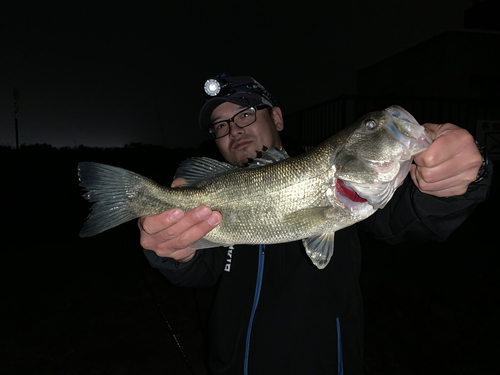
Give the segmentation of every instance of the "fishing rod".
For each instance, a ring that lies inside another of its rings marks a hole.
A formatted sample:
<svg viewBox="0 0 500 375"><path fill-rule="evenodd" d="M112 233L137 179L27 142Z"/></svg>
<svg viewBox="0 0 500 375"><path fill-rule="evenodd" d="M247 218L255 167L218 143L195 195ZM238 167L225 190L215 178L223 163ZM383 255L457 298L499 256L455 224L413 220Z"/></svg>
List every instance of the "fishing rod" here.
<svg viewBox="0 0 500 375"><path fill-rule="evenodd" d="M156 305L160 312L166 325L178 348L182 356L191 375L196 375L194 369L191 364L188 360L186 355L171 325L168 320L166 315L159 302L155 296L152 289L150 285L144 277L141 277L142 280L146 286L151 296L153 301Z"/></svg>

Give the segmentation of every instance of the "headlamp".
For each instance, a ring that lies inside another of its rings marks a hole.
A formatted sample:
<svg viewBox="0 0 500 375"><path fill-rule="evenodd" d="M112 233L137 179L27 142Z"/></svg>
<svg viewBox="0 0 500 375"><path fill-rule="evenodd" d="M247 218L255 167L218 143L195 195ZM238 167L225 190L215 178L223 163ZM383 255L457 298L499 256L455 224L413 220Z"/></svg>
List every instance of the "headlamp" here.
<svg viewBox="0 0 500 375"><path fill-rule="evenodd" d="M215 108L226 101L238 105L243 108L249 108L263 105L272 108L277 105L275 100L265 88L253 78L249 76L241 76L233 77L221 72L221 74L208 78L204 84L205 98L205 103L200 111L199 120L200 127L205 131L210 124L210 120L212 112Z"/></svg>
<svg viewBox="0 0 500 375"><path fill-rule="evenodd" d="M221 90L221 85L220 81L215 78L210 78L205 82L204 89L207 95L212 96L216 96Z"/></svg>

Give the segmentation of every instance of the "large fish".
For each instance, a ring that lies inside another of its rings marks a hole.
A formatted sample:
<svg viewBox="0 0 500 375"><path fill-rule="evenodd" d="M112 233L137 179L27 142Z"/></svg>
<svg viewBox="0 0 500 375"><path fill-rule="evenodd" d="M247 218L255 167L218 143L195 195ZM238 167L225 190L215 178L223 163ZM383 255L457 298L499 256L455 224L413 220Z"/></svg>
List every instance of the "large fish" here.
<svg viewBox="0 0 500 375"><path fill-rule="evenodd" d="M80 184L88 191L83 196L94 205L80 233L81 237L91 236L138 217L150 214L157 214L178 206L185 211L204 204L222 213L223 220L218 226L190 247L196 249L243 244L269 244L287 242L302 239L307 253L317 268L325 268L334 252L334 235L336 231L365 219L387 204L408 173L414 156L429 147L430 141L417 121L401 107L392 106L384 110L370 113L309 151L297 157L289 158L286 152L268 148L245 169L207 158L191 158L181 164L175 176L187 180L187 185L181 188L163 187L140 175L120 168L89 162L79 163Z"/></svg>

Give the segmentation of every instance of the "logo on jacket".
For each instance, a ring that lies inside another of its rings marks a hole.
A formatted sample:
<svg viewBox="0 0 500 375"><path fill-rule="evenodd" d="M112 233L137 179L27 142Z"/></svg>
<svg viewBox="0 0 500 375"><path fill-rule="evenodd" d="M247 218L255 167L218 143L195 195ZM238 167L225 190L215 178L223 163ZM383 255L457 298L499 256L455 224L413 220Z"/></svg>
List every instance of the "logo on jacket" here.
<svg viewBox="0 0 500 375"><path fill-rule="evenodd" d="M226 265L223 271L230 272L232 257L233 246L230 246L228 251L227 254L227 260Z"/></svg>

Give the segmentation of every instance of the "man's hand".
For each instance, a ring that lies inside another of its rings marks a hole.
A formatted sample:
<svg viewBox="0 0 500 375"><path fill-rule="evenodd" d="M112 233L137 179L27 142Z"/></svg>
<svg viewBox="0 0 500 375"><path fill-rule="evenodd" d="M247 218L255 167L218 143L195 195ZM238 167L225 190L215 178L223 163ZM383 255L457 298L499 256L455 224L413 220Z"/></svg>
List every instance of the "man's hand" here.
<svg viewBox="0 0 500 375"><path fill-rule="evenodd" d="M186 262L194 258L195 250L189 248L190 245L203 237L222 221L222 217L220 213L212 210L207 206L199 206L186 213L177 208L162 213L157 215L150 215L139 218L138 224L140 229L140 243L143 248L154 251L159 257L168 257L176 260L180 262ZM180 179L175 179L171 187L177 187L182 185L186 182Z"/></svg>
<svg viewBox="0 0 500 375"><path fill-rule="evenodd" d="M418 188L424 193L440 197L447 197L465 194L469 184L475 180L482 162L482 158L472 136L468 131L450 123L440 125L434 124L424 124L426 134L434 141L427 150L414 157L415 164L411 168L411 177Z"/></svg>

